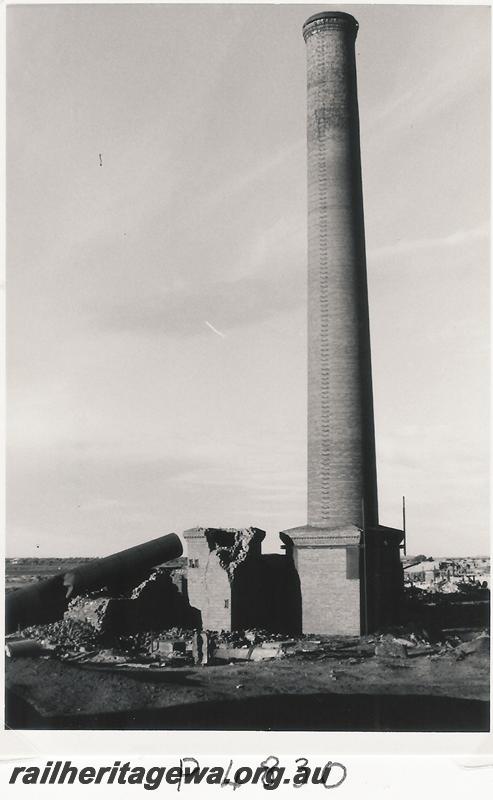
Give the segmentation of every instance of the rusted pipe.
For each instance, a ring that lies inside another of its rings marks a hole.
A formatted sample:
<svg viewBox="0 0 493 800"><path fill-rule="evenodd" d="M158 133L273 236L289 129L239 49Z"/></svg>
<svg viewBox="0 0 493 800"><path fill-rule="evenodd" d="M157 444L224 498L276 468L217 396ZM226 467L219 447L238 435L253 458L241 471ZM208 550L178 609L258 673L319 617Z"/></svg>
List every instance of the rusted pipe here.
<svg viewBox="0 0 493 800"><path fill-rule="evenodd" d="M43 654L44 650L40 642L26 639L27 640L19 640L6 643L5 648L5 653L8 658L26 657L35 657Z"/></svg>
<svg viewBox="0 0 493 800"><path fill-rule="evenodd" d="M17 590L10 591L6 594L5 605L5 621L7 634L29 626L53 622L62 618L67 606L66 590L63 584L63 575L59 574L45 580L37 582Z"/></svg>
<svg viewBox="0 0 493 800"><path fill-rule="evenodd" d="M179 538L174 532L147 542L90 562L65 573L63 583L67 590L66 597L70 599L78 595L106 587L112 587L131 588L143 580L151 569L157 565L181 556L184 549Z"/></svg>

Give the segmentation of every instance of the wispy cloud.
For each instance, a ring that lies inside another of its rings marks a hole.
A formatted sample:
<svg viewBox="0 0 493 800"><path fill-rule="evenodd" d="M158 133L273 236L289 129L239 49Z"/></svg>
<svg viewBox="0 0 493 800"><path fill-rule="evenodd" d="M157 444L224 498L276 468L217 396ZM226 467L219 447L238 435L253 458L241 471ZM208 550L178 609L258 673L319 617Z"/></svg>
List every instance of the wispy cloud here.
<svg viewBox="0 0 493 800"><path fill-rule="evenodd" d="M205 325L209 327L214 333L220 337L225 338L225 334L220 331L216 328L209 322L205 319Z"/></svg>
<svg viewBox="0 0 493 800"><path fill-rule="evenodd" d="M475 48L464 48L463 44L468 20L464 18L464 25L448 32L448 48L437 48L433 60L429 60L425 69L411 70L407 77L408 88L405 87L405 78L394 93L383 97L381 103L373 109L368 120L367 135L378 137L380 141L402 128L416 125L426 118L444 113L447 108L459 104L475 89L488 84L488 35L477 37L476 20L470 16L470 34L474 36ZM460 69L450 69L450 53L454 45L462 55Z"/></svg>
<svg viewBox="0 0 493 800"><path fill-rule="evenodd" d="M278 150L269 157L258 163L254 167L239 174L235 173L233 177L230 177L219 185L208 197L208 203L215 203L224 202L227 198L247 192L256 184L266 179L274 171L279 170L285 166L286 162L298 157L303 157L306 144L305 138L301 138L286 145Z"/></svg>
<svg viewBox="0 0 493 800"><path fill-rule="evenodd" d="M469 230L459 230L442 237L433 237L410 240L402 239L394 243L370 250L367 256L372 259L382 259L392 256L410 253L435 248L449 248L471 244L488 238L489 234L489 225L486 223Z"/></svg>
<svg viewBox="0 0 493 800"><path fill-rule="evenodd" d="M304 297L304 271L299 269L299 273L279 275L278 271L267 276L258 275L233 281L220 281L204 285L184 288L134 303L122 304L110 310L104 308L97 323L108 330L129 331L146 334L165 333L176 336L192 336L202 333L204 323L219 336L225 336L223 331L265 320L276 314L300 306ZM214 319L219 328L206 321L209 317Z"/></svg>

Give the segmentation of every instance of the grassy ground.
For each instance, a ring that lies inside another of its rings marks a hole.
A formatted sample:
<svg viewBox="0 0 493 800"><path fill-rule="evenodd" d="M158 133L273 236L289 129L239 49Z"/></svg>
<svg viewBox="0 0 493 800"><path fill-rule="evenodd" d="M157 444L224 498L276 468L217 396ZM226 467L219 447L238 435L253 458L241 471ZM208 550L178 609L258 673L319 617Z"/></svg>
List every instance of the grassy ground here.
<svg viewBox="0 0 493 800"><path fill-rule="evenodd" d="M90 560L81 558L44 558L40 559L26 558L20 559L6 559L5 564L5 587L7 591L16 588L21 588L35 581L51 577L60 572L62 573Z"/></svg>

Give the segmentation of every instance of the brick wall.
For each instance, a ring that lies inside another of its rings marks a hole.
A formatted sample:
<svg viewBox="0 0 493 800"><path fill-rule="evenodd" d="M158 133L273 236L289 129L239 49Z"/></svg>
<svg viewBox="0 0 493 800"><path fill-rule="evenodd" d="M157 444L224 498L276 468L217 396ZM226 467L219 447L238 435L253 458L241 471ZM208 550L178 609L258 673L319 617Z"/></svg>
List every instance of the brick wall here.
<svg viewBox="0 0 493 800"><path fill-rule="evenodd" d="M303 632L310 634L327 634L360 635L360 579L347 579L346 547L323 547L321 548L297 548L296 561L301 586L302 604L302 618Z"/></svg>
<svg viewBox="0 0 493 800"><path fill-rule="evenodd" d="M214 550L210 554L204 566L203 575L203 590L204 596L202 608L202 622L204 630L231 630L231 588L227 573L221 566Z"/></svg>
<svg viewBox="0 0 493 800"><path fill-rule="evenodd" d="M205 600L204 579L205 566L209 558L209 548L205 536L196 533L193 531L186 531L184 535L188 545L187 568L187 586L188 598L191 606L198 609L201 613L202 617L202 625L204 625L203 617Z"/></svg>

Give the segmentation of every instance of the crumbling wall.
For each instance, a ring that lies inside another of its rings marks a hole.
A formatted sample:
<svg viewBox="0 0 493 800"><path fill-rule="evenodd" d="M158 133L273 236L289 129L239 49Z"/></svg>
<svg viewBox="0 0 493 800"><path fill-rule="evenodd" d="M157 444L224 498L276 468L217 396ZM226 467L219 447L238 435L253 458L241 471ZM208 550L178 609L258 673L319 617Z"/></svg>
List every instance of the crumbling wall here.
<svg viewBox="0 0 493 800"><path fill-rule="evenodd" d="M168 569L162 567L154 570L125 597L112 597L105 593L80 596L71 601L65 614L65 619L90 625L98 634L123 635L149 631L159 631L174 627L193 628L201 625L196 613L190 607L186 594L181 594Z"/></svg>
<svg viewBox="0 0 493 800"><path fill-rule="evenodd" d="M231 630L249 626L256 616L252 611L252 605L258 592L258 573L261 550L261 542L265 535L263 531L252 527L240 529L195 528L185 532L184 536L188 545L188 591L191 605L199 609L202 616L202 628L210 630Z"/></svg>
<svg viewBox="0 0 493 800"><path fill-rule="evenodd" d="M186 595L181 594L168 571L164 568L154 570L147 579L133 589L129 598L113 599L106 612L106 626L115 633L130 633L153 630L157 631L175 627L193 628L199 626L200 622L195 611L191 608Z"/></svg>
<svg viewBox="0 0 493 800"><path fill-rule="evenodd" d="M217 558L221 567L226 571L231 584L234 579L235 573L240 564L244 563L249 553L251 545L255 535L255 528L244 528L242 529L229 529L219 531L211 529L205 531L205 535L208 542L211 554Z"/></svg>

